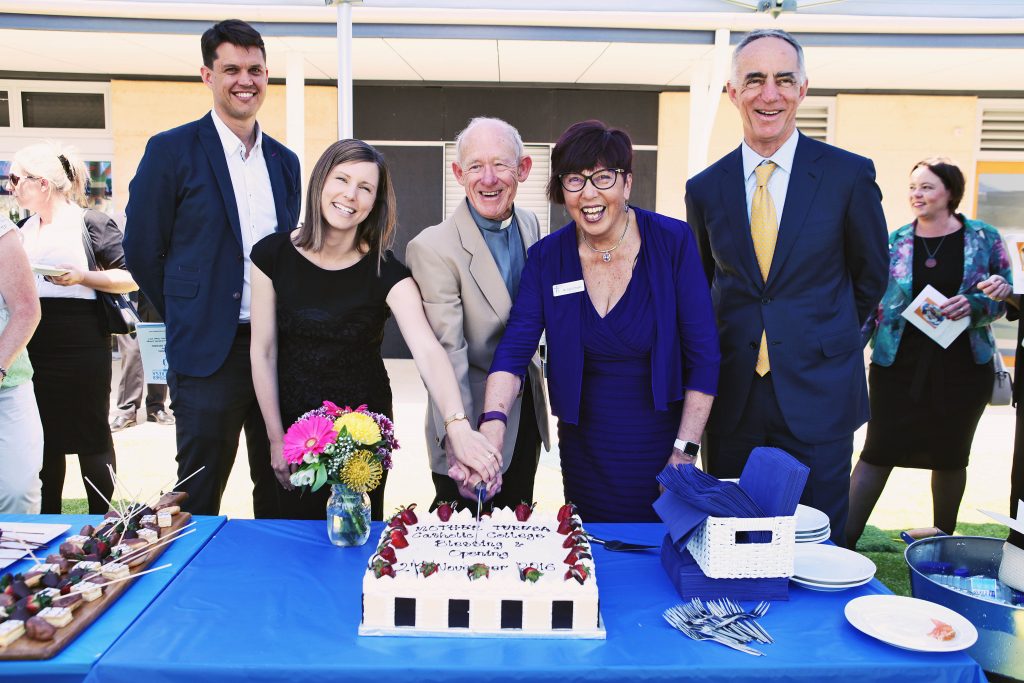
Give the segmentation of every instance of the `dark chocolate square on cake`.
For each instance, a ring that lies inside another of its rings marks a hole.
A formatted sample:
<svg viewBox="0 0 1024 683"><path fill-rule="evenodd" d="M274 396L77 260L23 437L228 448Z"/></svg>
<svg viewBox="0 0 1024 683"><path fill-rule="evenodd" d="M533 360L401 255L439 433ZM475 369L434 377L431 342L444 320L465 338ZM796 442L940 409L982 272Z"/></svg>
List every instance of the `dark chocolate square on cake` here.
<svg viewBox="0 0 1024 683"><path fill-rule="evenodd" d="M416 602L416 598L408 598L396 597L394 608L394 624L396 627L403 626L415 626Z"/></svg>
<svg viewBox="0 0 1024 683"><path fill-rule="evenodd" d="M464 600L450 599L448 603L448 624L449 628L469 628L469 600Z"/></svg>
<svg viewBox="0 0 1024 683"><path fill-rule="evenodd" d="M573 601L556 601L552 601L552 629L571 629L573 625Z"/></svg>
<svg viewBox="0 0 1024 683"><path fill-rule="evenodd" d="M501 605L501 629L521 629L522 625L523 605L522 601L514 600L502 600Z"/></svg>

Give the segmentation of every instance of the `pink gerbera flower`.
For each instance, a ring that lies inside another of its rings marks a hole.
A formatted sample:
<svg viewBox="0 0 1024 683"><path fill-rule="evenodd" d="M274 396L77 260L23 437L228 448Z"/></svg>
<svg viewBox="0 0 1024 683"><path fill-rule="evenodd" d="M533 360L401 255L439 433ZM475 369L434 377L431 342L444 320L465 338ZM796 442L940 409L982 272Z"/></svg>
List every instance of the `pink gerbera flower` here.
<svg viewBox="0 0 1024 683"><path fill-rule="evenodd" d="M309 453L320 454L326 446L334 442L337 435L333 430L333 421L323 417L314 415L293 424L284 435L283 444L283 457L289 464L297 464L301 463L305 454Z"/></svg>

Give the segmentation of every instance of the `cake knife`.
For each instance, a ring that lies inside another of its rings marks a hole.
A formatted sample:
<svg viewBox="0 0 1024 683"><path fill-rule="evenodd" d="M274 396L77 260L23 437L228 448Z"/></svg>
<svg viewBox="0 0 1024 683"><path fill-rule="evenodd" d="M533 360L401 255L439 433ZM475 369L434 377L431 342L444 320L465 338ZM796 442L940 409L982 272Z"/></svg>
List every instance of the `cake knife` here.
<svg viewBox="0 0 1024 683"><path fill-rule="evenodd" d="M474 539L474 546L478 539L481 514L482 503L487 489L486 485L483 481L479 481L475 486L475 490L477 502L476 517L476 527Z"/></svg>

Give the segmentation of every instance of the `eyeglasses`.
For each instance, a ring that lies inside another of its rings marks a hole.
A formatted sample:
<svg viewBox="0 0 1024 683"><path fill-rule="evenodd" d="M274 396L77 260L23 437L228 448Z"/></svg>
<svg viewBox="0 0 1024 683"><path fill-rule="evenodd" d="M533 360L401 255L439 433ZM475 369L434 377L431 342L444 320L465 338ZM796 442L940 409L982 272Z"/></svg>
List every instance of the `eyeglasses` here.
<svg viewBox="0 0 1024 683"><path fill-rule="evenodd" d="M578 173L568 173L559 175L559 180L561 185L566 191L573 192L579 192L583 190L588 179L596 189L603 190L609 189L615 185L618 174L626 174L625 169L615 169L604 169L589 175Z"/></svg>
<svg viewBox="0 0 1024 683"><path fill-rule="evenodd" d="M8 176L8 182L12 188L16 188L22 180L40 180L40 178L38 177L28 175L24 176L19 176L15 174L11 173Z"/></svg>

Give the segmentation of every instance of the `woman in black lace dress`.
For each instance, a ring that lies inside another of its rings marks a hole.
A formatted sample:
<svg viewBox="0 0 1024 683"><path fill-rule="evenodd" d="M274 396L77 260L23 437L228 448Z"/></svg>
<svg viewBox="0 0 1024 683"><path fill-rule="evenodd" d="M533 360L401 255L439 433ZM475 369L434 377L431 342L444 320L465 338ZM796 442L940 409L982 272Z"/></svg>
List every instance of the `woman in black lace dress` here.
<svg viewBox="0 0 1024 683"><path fill-rule="evenodd" d="M393 417L391 387L380 352L385 323L392 312L427 387L449 419L447 430L457 461L495 483L500 469L500 457L487 440L471 428L464 414L461 396L448 356L435 338L423 312L419 290L407 269L388 248L393 240L397 217L394 193L383 157L372 146L357 140L342 140L329 147L317 162L310 178L304 224L296 231L271 234L252 248L252 334L251 353L254 384L271 442L272 465L287 494L282 495L282 510L287 518L323 519L329 486L311 494L297 492L288 479L294 468L282 459L283 433L299 416L328 400L340 406L368 405L369 410ZM384 482L370 493L372 518L382 519Z"/></svg>

